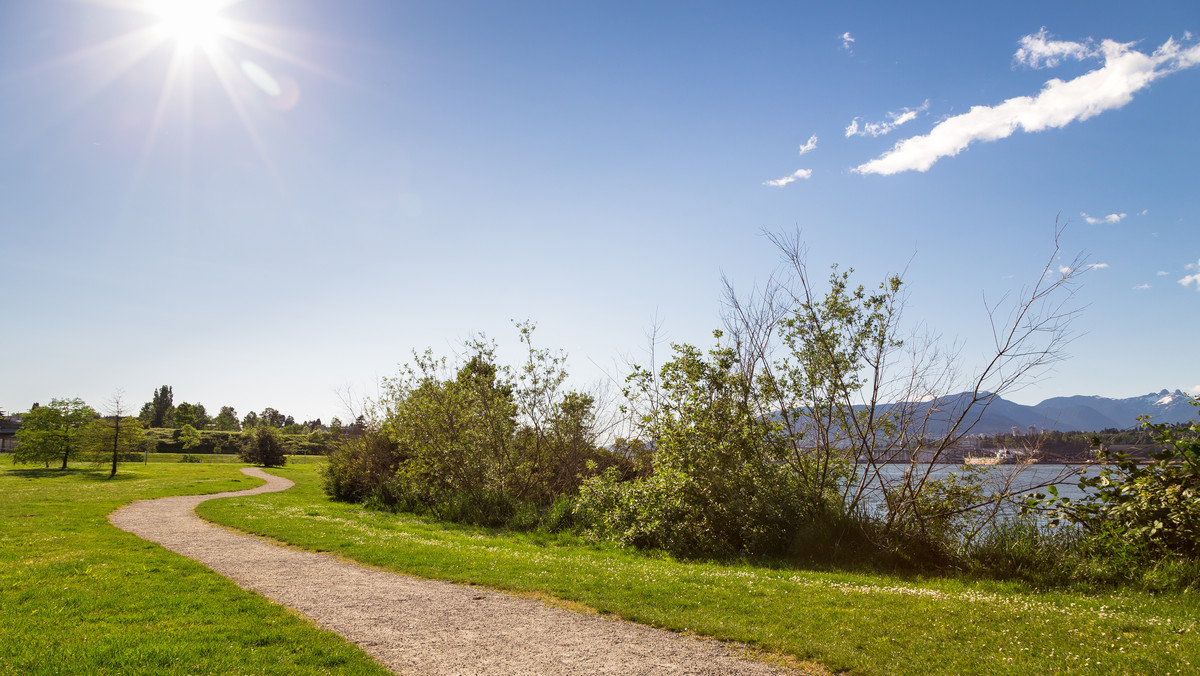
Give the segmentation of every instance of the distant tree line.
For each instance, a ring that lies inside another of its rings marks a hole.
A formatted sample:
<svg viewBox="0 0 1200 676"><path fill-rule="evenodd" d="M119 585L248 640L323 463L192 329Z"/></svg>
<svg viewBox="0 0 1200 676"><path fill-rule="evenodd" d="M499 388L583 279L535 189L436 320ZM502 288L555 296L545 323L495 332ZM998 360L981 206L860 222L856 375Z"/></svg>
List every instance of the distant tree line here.
<svg viewBox="0 0 1200 676"><path fill-rule="evenodd" d="M241 420L232 406L222 406L217 416L210 416L203 404L183 402L175 405L172 386L165 385L155 390L151 399L143 405L136 417L128 415L122 394L113 397L103 415L79 398L54 399L47 405L34 404L29 412L22 415L14 450L14 462L54 465L64 469L74 460L111 463L111 472L115 473L118 462L139 459L144 452L203 454L220 453L237 454L247 461L259 464L281 465L286 454L324 455L330 453L339 437L359 433L366 425L361 419L346 427L335 417L327 427L320 419L296 423L294 418L269 407L260 412L250 412Z"/></svg>

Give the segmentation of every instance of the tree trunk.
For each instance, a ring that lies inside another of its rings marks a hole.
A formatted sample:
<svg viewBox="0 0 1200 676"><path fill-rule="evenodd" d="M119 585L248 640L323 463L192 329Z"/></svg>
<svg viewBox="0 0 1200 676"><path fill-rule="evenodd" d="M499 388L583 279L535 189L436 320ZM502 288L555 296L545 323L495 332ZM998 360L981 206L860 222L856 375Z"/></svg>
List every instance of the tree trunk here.
<svg viewBox="0 0 1200 676"><path fill-rule="evenodd" d="M119 437L120 424L121 420L120 415L115 416L114 439L112 462L110 477L115 476L117 469L118 459Z"/></svg>

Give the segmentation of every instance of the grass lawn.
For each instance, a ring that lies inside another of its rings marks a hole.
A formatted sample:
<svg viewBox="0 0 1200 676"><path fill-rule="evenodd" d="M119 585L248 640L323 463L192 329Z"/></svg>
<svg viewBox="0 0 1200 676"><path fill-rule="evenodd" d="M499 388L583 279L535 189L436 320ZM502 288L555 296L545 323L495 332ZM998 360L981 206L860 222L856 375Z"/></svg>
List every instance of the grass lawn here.
<svg viewBox="0 0 1200 676"><path fill-rule="evenodd" d="M296 674L319 673L378 674L389 673L356 647L256 595L241 590L231 582L200 565L110 526L105 515L134 500L180 494L208 493L248 488L261 482L239 473L240 465L162 463L122 465L116 477L109 481L106 470L13 467L8 456L0 456L0 623L0 674Z"/></svg>
<svg viewBox="0 0 1200 676"><path fill-rule="evenodd" d="M1181 594L1040 592L1018 584L812 571L729 563L689 562L586 544L575 538L535 534L515 535L439 523L406 515L385 514L327 500L319 487L314 464L271 470L298 483L287 492L208 502L198 509L205 518L313 550L330 551L372 565L431 578L486 585L563 601L658 626L739 641L837 671L882 674L1144 674L1195 673L1200 667L1200 594Z"/></svg>

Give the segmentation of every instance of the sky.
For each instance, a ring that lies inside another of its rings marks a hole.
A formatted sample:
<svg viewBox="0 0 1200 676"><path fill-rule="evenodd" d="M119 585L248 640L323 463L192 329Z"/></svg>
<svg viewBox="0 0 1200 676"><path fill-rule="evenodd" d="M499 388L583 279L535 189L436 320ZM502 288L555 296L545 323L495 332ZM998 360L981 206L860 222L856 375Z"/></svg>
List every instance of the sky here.
<svg viewBox="0 0 1200 676"><path fill-rule="evenodd" d="M300 420L345 417L417 350L452 356L474 334L496 339L506 359L519 358L514 321L535 321L537 342L566 353L574 387L620 383L630 362L648 359L647 336L708 346L720 321L723 278L745 293L766 282L780 261L765 233L800 233L815 279L834 263L868 286L903 271L908 302L904 318L957 346L965 371L976 369L992 348L988 303L1020 295L1048 262L1054 272L1085 255L1067 359L1007 398L1026 404L1074 393L1124 398L1168 388L1200 393L1200 131L1200 5L1195 2L825 3L765 2L403 2L395 0L5 0L0 12L0 410L19 411L54 398L79 397L100 408L119 390L134 410L166 383L180 400L245 412L273 407Z"/></svg>

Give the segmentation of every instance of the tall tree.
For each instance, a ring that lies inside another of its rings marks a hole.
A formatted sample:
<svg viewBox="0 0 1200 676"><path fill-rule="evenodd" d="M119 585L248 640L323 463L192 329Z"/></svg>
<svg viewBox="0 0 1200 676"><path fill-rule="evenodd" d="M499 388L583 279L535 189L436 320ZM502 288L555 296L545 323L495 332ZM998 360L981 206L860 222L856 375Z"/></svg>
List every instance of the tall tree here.
<svg viewBox="0 0 1200 676"><path fill-rule="evenodd" d="M261 423L270 427L279 428L285 425L286 416L274 408L268 407L259 414L259 418Z"/></svg>
<svg viewBox="0 0 1200 676"><path fill-rule="evenodd" d="M172 387L164 385L154 392L152 401L147 403L149 409L143 408L143 414L148 413L148 426L152 428L159 428L171 425L174 412Z"/></svg>
<svg viewBox="0 0 1200 676"><path fill-rule="evenodd" d="M207 429L212 422L212 418L207 413L203 404L197 403L193 405L193 412L195 420L193 424L197 429Z"/></svg>
<svg viewBox="0 0 1200 676"><path fill-rule="evenodd" d="M213 421L214 429L222 431L239 431L241 427L237 414L234 408L229 406L222 406L220 412Z"/></svg>
<svg viewBox="0 0 1200 676"><path fill-rule="evenodd" d="M23 417L21 427L17 434L18 445L13 459L17 462L48 462L61 458L61 468L66 469L70 458L77 456L82 449L81 438L84 427L97 413L80 398L67 399L52 399L49 405L36 407Z"/></svg>
<svg viewBox="0 0 1200 676"><path fill-rule="evenodd" d="M182 402L175 407L175 415L174 417L175 427L180 428L187 426L195 427L197 422L196 417L196 407L188 402Z"/></svg>
<svg viewBox="0 0 1200 676"><path fill-rule="evenodd" d="M242 422L242 426L244 430L249 430L255 427L259 424L259 417L257 413L251 410L244 418Z"/></svg>

